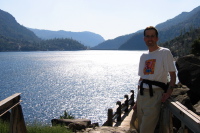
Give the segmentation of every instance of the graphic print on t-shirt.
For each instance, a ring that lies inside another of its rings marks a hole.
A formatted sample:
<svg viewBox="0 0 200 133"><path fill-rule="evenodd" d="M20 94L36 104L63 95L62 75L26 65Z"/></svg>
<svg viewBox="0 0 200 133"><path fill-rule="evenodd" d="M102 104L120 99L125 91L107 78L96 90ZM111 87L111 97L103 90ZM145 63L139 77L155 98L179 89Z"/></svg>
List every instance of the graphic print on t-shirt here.
<svg viewBox="0 0 200 133"><path fill-rule="evenodd" d="M144 75L154 74L154 70L156 61L156 59L148 59L150 60L146 60L145 65L144 71Z"/></svg>

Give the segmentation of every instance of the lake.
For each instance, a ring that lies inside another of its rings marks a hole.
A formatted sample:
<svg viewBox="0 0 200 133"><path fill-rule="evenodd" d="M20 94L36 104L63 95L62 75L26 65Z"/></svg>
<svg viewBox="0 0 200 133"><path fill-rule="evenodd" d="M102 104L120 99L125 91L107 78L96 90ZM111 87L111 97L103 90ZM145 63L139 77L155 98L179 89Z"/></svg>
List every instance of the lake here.
<svg viewBox="0 0 200 133"><path fill-rule="evenodd" d="M0 52L0 76L1 74L0 82L1 86L0 91L0 101L16 93L22 93L21 96L22 103L21 103L25 121L27 124L35 122L50 125L53 118L58 118L63 115L65 110L77 118L83 118L90 119L92 123L97 122L101 125L107 120L107 109L115 107L117 101L123 99L125 94L129 94L131 90L136 90L137 82L139 78L137 74L140 55L145 51L115 51L109 50L105 51L91 50L86 50L84 51L61 51L29 52Z"/></svg>

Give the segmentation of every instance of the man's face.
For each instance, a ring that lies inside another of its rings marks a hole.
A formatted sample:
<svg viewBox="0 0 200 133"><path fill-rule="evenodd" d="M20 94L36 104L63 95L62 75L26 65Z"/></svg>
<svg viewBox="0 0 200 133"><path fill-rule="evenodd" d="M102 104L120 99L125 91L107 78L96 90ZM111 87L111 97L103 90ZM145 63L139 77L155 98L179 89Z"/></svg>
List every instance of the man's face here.
<svg viewBox="0 0 200 133"><path fill-rule="evenodd" d="M156 33L155 30L147 30L146 29L145 34L144 40L146 44L148 47L152 47L157 46L158 37L156 37Z"/></svg>

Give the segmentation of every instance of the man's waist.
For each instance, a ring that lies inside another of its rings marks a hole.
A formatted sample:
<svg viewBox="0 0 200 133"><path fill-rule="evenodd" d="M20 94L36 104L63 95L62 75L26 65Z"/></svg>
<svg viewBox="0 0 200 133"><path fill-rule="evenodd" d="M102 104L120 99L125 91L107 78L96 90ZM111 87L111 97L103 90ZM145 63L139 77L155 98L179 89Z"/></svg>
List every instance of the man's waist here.
<svg viewBox="0 0 200 133"><path fill-rule="evenodd" d="M149 89L149 85L145 83L143 83L143 88L145 89ZM161 87L154 85L152 85L152 89L157 88L161 88Z"/></svg>
<svg viewBox="0 0 200 133"><path fill-rule="evenodd" d="M164 90L161 88L151 88L154 90ZM144 91L149 91L149 88L144 88Z"/></svg>

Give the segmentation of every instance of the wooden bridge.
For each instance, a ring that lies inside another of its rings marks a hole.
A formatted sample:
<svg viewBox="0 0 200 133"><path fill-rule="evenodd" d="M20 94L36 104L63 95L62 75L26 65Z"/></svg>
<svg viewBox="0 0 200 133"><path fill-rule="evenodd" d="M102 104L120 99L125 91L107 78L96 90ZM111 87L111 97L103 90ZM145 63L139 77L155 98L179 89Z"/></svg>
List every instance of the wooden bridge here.
<svg viewBox="0 0 200 133"><path fill-rule="evenodd" d="M166 133L173 133L173 129L172 116L174 116L180 120L181 125L178 130L178 133L187 133L189 132L200 133L200 117L196 114L190 110L189 110L179 102L171 98L169 98L165 103L165 109L164 107L165 115L166 116L162 116L165 118L165 123L160 123L160 124L164 129ZM132 116L132 115L134 112L132 108L134 104L134 91L131 91L131 94L127 95L125 95L123 100L121 101L117 101L116 106L114 109L108 109L108 114L107 121L102 125L105 126L112 126L125 127L130 128L130 123Z"/></svg>

